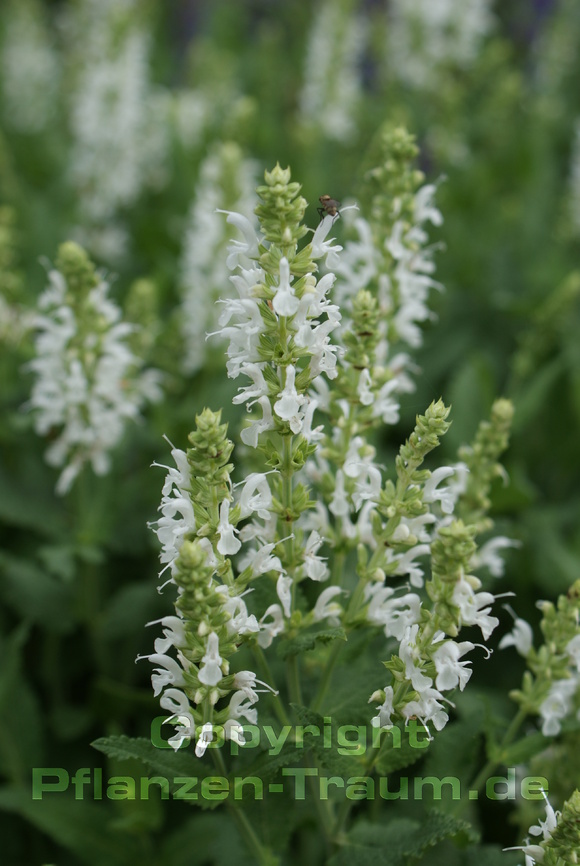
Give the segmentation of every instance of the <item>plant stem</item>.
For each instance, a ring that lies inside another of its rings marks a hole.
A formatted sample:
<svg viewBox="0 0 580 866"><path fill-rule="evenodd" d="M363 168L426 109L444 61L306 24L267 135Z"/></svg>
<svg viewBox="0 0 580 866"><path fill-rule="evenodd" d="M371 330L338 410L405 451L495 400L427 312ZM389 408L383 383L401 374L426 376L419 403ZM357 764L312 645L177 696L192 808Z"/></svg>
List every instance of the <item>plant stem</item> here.
<svg viewBox="0 0 580 866"><path fill-rule="evenodd" d="M226 801L227 806L237 824L238 829L245 843L248 850L254 858L257 866L276 866L279 862L278 858L276 857L262 845L250 822L244 812L242 806L228 797ZM213 749L211 751L214 762L221 775L225 778L227 777L227 770L221 754L217 750Z"/></svg>
<svg viewBox="0 0 580 866"><path fill-rule="evenodd" d="M318 711L323 701L331 681L333 671L344 644L342 640L336 639L320 680L319 687L311 706L312 710Z"/></svg>
<svg viewBox="0 0 580 866"><path fill-rule="evenodd" d="M510 724L502 741L498 751L500 753L498 757L493 759L488 760L471 785L470 789L479 791L490 775L498 765L502 763L503 757L501 754L513 740L517 732L527 715L527 714L521 707Z"/></svg>
<svg viewBox="0 0 580 866"><path fill-rule="evenodd" d="M269 685L274 686L274 678L264 652L260 646L255 646L252 651L258 667L265 681ZM287 712L279 692L275 695L271 695L273 702L275 712L282 725L290 725L291 723Z"/></svg>

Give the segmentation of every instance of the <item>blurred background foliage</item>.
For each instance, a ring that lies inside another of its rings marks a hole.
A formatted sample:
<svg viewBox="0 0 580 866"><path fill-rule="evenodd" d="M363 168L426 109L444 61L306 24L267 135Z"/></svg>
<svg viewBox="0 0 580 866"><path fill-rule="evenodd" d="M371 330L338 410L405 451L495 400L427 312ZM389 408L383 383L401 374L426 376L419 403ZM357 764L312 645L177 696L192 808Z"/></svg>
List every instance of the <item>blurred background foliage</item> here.
<svg viewBox="0 0 580 866"><path fill-rule="evenodd" d="M209 347L195 368L183 369L187 350L181 322L189 266L198 290L212 298L228 292L224 237L214 250L220 266L195 258L206 242L204 205L231 209L275 162L290 166L309 203L308 222L316 226L318 197L326 192L344 202L360 200L377 130L385 123L405 126L418 137L421 170L438 186L437 201L445 220L436 233L438 279L446 289L432 298L434 313L417 354L417 391L403 400L401 421L381 443L387 464L423 409L439 396L452 405L453 426L443 445L451 459L460 443L470 440L497 394L512 397L517 413L506 463L510 483L494 488L494 515L499 530L523 543L510 555L500 591L515 591L514 608L537 624L534 600L563 593L580 573L580 340L580 5L574 0L514 0L488 5L489 21L464 55L453 56L453 33L433 48L429 29L404 43L399 3L367 0L310 3L305 0L107 0L3 0L0 10L0 357L2 392L0 491L0 770L7 783L0 791L0 828L4 863L110 864L244 862L222 812L193 815L184 804L144 801L110 803L30 800L30 773L33 766L95 767L101 758L88 744L108 732L146 735L157 710L146 667L132 663L152 642L143 624L168 613L170 604L157 594L157 552L146 522L155 518L163 476L148 465L167 454L163 434L180 447L203 405L218 409L236 426L221 350ZM29 318L60 242L76 238L113 281L113 295L150 338L140 349L165 374L165 399L128 430L108 476L99 479L86 469L67 498L54 495L56 472L44 463L45 444L35 435L26 405L32 381L24 366L33 354ZM491 695L498 679L506 689L518 685L522 669L514 657L498 655L470 684ZM481 816L484 841L515 844L519 834L488 806ZM339 242L349 231L347 219L335 223Z"/></svg>

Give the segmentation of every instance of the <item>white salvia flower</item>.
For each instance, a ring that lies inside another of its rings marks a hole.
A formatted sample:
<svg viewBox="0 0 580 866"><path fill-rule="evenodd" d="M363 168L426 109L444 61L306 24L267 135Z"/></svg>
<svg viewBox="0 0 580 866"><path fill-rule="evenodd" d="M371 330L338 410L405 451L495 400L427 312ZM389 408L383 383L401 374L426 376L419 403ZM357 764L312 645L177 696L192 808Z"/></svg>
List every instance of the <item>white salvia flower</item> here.
<svg viewBox="0 0 580 866"><path fill-rule="evenodd" d="M227 214L227 222L237 228L244 235L244 241L240 241L236 239L231 239L228 248L228 256L226 262L229 269L233 270L238 266L240 255L250 260L257 259L259 255L258 247L260 241L255 226L248 217L241 213L229 211L218 210L218 212Z"/></svg>
<svg viewBox="0 0 580 866"><path fill-rule="evenodd" d="M245 290L251 288L255 280L264 274L257 270L248 271L243 270L240 274L229 278L238 291L240 298L236 300L223 301L224 309L219 318L219 323L222 327L207 336L217 335L229 340L227 352L228 357L227 370L229 378L236 378L244 371L246 364L255 364L260 361L258 348L259 344L259 337L263 329L263 322L259 302L254 298L245 295ZM239 320L231 326L227 324L233 315Z"/></svg>
<svg viewBox="0 0 580 866"><path fill-rule="evenodd" d="M225 612L229 614L230 618L226 624L229 634L235 634L239 635L259 632L260 626L254 614L248 614L247 606L241 596L232 594L232 590L227 585L223 584L216 587L216 591L224 597L222 608Z"/></svg>
<svg viewBox="0 0 580 866"><path fill-rule="evenodd" d="M32 0L12 0L4 10L3 23L3 37L0 47L0 86L5 107L4 117L6 124L21 133L32 134L42 131L53 118L59 87L61 71L58 56L45 24L43 5Z"/></svg>
<svg viewBox="0 0 580 866"><path fill-rule="evenodd" d="M480 627L483 636L486 641L499 623L498 618L488 615L495 597L489 592L475 592L481 585L479 580L472 576L463 576L457 583L454 588L452 599L459 609L462 625L476 625Z"/></svg>
<svg viewBox="0 0 580 866"><path fill-rule="evenodd" d="M270 401L267 396L263 396L256 401L262 410L262 416L260 419L252 420L248 426L241 430L240 437L243 442L250 447L257 448L259 436L265 431L274 429L274 423Z"/></svg>
<svg viewBox="0 0 580 866"><path fill-rule="evenodd" d="M277 315L285 317L293 316L298 310L300 303L299 299L297 298L291 285L290 278L289 264L287 258L282 257L280 261L280 274L279 283L272 301L272 307Z"/></svg>
<svg viewBox="0 0 580 866"><path fill-rule="evenodd" d="M414 689L419 693L431 688L433 682L431 678L422 673L421 669L415 663L421 659L420 649L416 644L419 626L416 624L406 628L403 638L400 643L398 654L400 658L405 664L405 676L411 683Z"/></svg>
<svg viewBox="0 0 580 866"><path fill-rule="evenodd" d="M228 709L229 719L236 721L241 718L245 718L250 724L257 725L257 710L251 708L251 705L256 702L248 696L247 691L242 689L233 693Z"/></svg>
<svg viewBox="0 0 580 866"><path fill-rule="evenodd" d="M233 688L242 691L253 703L258 700L258 693L265 693L270 692L274 695L278 695L278 691L274 689L262 680L257 679L257 675L251 671L241 671L235 674L233 682ZM256 684L264 685L263 689L256 688Z"/></svg>
<svg viewBox="0 0 580 866"><path fill-rule="evenodd" d="M159 509L163 516L149 525L157 536L162 546L160 560L164 565L164 569L169 568L172 577L175 573L177 560L182 543L186 536L195 531L195 521L192 503L190 497L190 471L185 451L173 447L171 453L177 468L167 467L161 467L167 469L167 474L162 493L162 501ZM161 466L154 462L153 466Z"/></svg>
<svg viewBox="0 0 580 866"><path fill-rule="evenodd" d="M336 218L331 216L325 216L316 229L313 236L312 243L312 256L314 260L326 257L325 265L332 272L340 266L341 258L338 254L343 251L343 247L337 244L333 244L334 238L327 240L327 236Z"/></svg>
<svg viewBox="0 0 580 866"><path fill-rule="evenodd" d="M250 473L243 483L243 489L239 500L240 512L240 519L244 519L255 513L263 520L267 520L271 517L272 496L265 473Z"/></svg>
<svg viewBox="0 0 580 866"><path fill-rule="evenodd" d="M474 569L479 569L486 566L493 577L501 577L504 572L504 561L498 553L501 549L520 546L521 542L502 536L498 536L488 541L479 548L470 562L470 567Z"/></svg>
<svg viewBox="0 0 580 866"><path fill-rule="evenodd" d="M355 436L351 441L344 459L342 470L345 475L350 478L358 478L361 474L364 467L364 463L360 455L360 449L366 444L361 436Z"/></svg>
<svg viewBox="0 0 580 866"><path fill-rule="evenodd" d="M342 607L338 602L330 600L345 591L336 586L331 586L322 591L315 604L313 611L313 618L315 622L328 619L330 626L338 626L340 623L340 617L344 612Z"/></svg>
<svg viewBox="0 0 580 866"><path fill-rule="evenodd" d="M525 620L516 617L513 630L502 637L498 645L499 650L507 647L514 646L519 654L525 658L528 656L533 644L533 632L531 627Z"/></svg>
<svg viewBox="0 0 580 866"><path fill-rule="evenodd" d="M62 274L54 269L49 272L49 284L37 303L40 311L34 322L38 331L35 341L36 357L27 365L36 377L27 407L34 412L36 432L43 436L55 429L60 431L46 452L46 460L50 465L64 468L57 484L57 493L66 494L85 463L90 462L95 473L101 475L107 473L110 467L110 451L122 438L126 420L140 420L140 411L146 402L161 399L160 374L152 370L138 373L143 362L131 352L127 341L134 327L122 321L120 308L108 297L110 285L103 279L88 292L82 308L83 322L78 321L76 311L71 307L67 284Z"/></svg>
<svg viewBox="0 0 580 866"><path fill-rule="evenodd" d="M421 721L425 728L427 728L427 722L432 721L437 731L442 730L448 722L449 717L442 704L443 697L439 691L433 688L427 688L419 693L419 699L408 702L402 710L403 716L408 720L413 717L417 717Z"/></svg>
<svg viewBox="0 0 580 866"><path fill-rule="evenodd" d="M572 664L576 666L578 673L580 673L580 634L573 637L568 643L566 647L566 651Z"/></svg>
<svg viewBox="0 0 580 866"><path fill-rule="evenodd" d="M446 514L452 514L455 503L452 492L447 488L437 488L442 480L454 474L454 468L450 467L439 467L431 473L424 485L423 501L429 503L439 501L441 506L441 510Z"/></svg>
<svg viewBox="0 0 580 866"><path fill-rule="evenodd" d="M276 589L279 600L280 600L285 617L289 618L291 614L292 597L291 590L293 582L292 578L281 573L276 583Z"/></svg>
<svg viewBox="0 0 580 866"><path fill-rule="evenodd" d="M491 0L393 0L389 6L388 41L388 57L390 70L406 84L419 88L432 89L441 81L437 71L452 64L465 69L475 61L481 43L492 28Z"/></svg>
<svg viewBox="0 0 580 866"><path fill-rule="evenodd" d="M137 658L146 658L154 664L159 665L151 676L151 680L154 691L154 695L156 698L168 684L179 686L185 685L185 680L183 676L183 670L172 657L162 654L155 653L147 656L142 656Z"/></svg>
<svg viewBox="0 0 580 866"><path fill-rule="evenodd" d="M438 208L434 205L433 201L437 188L435 184L426 184L417 191L414 200L414 214L416 223L420 225L428 221L437 226L442 225L443 221L442 215Z"/></svg>
<svg viewBox="0 0 580 866"><path fill-rule="evenodd" d="M238 389L238 393L232 400L233 404L238 404L252 400L256 400L263 396L267 396L268 392L268 387L261 367L256 363L243 363L240 369L240 373L252 380L253 384L244 386Z"/></svg>
<svg viewBox="0 0 580 866"><path fill-rule="evenodd" d="M554 811L547 798L545 792L543 792L545 801L546 818L543 822L540 818L537 825L530 826L528 832L535 837L542 836L542 841L546 842L550 840L555 829L556 829L561 812ZM523 852L525 856L525 866L533 866L542 862L545 854L545 849L540 846L530 842L529 836L524 846L520 846L503 849L504 851L515 850L519 850Z"/></svg>
<svg viewBox="0 0 580 866"><path fill-rule="evenodd" d="M250 567L254 575L258 575L268 573L274 571L280 573L284 573L284 569L278 556L272 555L272 551L276 546L277 542L270 542L261 546L256 550L248 551L242 559L239 566L244 569Z"/></svg>
<svg viewBox="0 0 580 866"><path fill-rule="evenodd" d="M577 679L573 677L569 679L556 680L551 686L548 695L539 708L539 713L543 720L542 729L543 736L555 736L561 731L561 720L565 718L570 712L572 708L572 701L577 690L579 683Z"/></svg>
<svg viewBox="0 0 580 866"><path fill-rule="evenodd" d="M184 368L187 373L195 372L203 366L206 355L205 333L215 328L217 321L216 301L228 282L229 270L225 260L225 250L230 238L230 215L225 222L219 207L228 199L236 210L251 219L256 202L254 187L255 166L253 162L242 159L241 151L234 143L228 142L218 146L202 163L195 191L195 198L191 205L184 237L180 281L183 299L180 320L185 342Z"/></svg>
<svg viewBox="0 0 580 866"><path fill-rule="evenodd" d="M385 699L379 708L379 711L377 715L371 719L371 726L380 728L392 726L392 722L391 717L394 709L393 705L394 697L394 692L392 686L387 686L384 690ZM369 698L369 702L376 702L377 698L377 693L375 693Z"/></svg>
<svg viewBox="0 0 580 866"><path fill-rule="evenodd" d="M369 622L375 625L384 626L385 637L394 637L400 641L409 628L418 623L420 617L421 601L418 595L414 593L407 593L403 595L395 596L396 590L381 583L374 583L365 585L364 596L369 602L366 617Z"/></svg>
<svg viewBox="0 0 580 866"><path fill-rule="evenodd" d="M206 647L206 652L202 660L202 665L199 670L198 675L199 681L208 686L216 686L222 678L223 674L221 669L222 659L219 653L219 640L218 636L215 632L211 632L208 637Z"/></svg>
<svg viewBox="0 0 580 866"><path fill-rule="evenodd" d="M356 480L356 489L352 496L353 503L356 510L360 509L363 502L367 501L374 502L378 500L382 486L382 476L380 470L370 462L360 463L361 471Z"/></svg>
<svg viewBox="0 0 580 866"><path fill-rule="evenodd" d="M349 141L356 131L356 119L355 115L361 92L360 67L367 37L367 28L361 16L349 14L342 5L330 0L325 0L317 6L308 42L303 88L299 97L300 115L303 123L316 128L328 139L340 141Z"/></svg>
<svg viewBox="0 0 580 866"><path fill-rule="evenodd" d="M435 685L441 691L447 691L459 687L462 692L472 675L472 670L468 669L469 661L462 662L458 661L464 654L474 649L474 644L468 641L457 643L452 640L447 640L434 652L432 657L438 674Z"/></svg>
<svg viewBox="0 0 580 866"><path fill-rule="evenodd" d="M296 371L294 366L290 364L285 368L286 374L284 387L280 394L278 399L274 405L274 412L283 420L288 421L291 429L296 434L300 432L302 424L302 417L300 414L300 409L308 399L305 396L298 393L295 386L295 381Z"/></svg>
<svg viewBox="0 0 580 866"><path fill-rule="evenodd" d="M171 688L165 690L160 700L160 704L162 708L169 711L172 715L163 722L168 722L172 721L176 728L176 733L167 741L176 752L185 740L189 740L194 737L195 731L195 722L191 714L189 702L185 694L177 689Z"/></svg>
<svg viewBox="0 0 580 866"><path fill-rule="evenodd" d="M229 514L230 502L226 497L220 505L219 514L219 521L217 529L220 539L217 544L217 548L218 552L225 556L235 555L241 549L241 542L235 536L239 531L229 523Z"/></svg>
<svg viewBox="0 0 580 866"><path fill-rule="evenodd" d="M408 575L410 584L414 587L419 587L423 586L423 580L424 572L422 567L414 561L419 556L427 555L430 551L429 544L418 544L401 554L394 554L389 550L388 562L397 562L397 565L394 574L403 576Z"/></svg>
<svg viewBox="0 0 580 866"><path fill-rule="evenodd" d="M130 3L124 8L118 3L104 2L97 5L84 0L73 13L69 25L72 39L78 40L76 80L72 93L71 118L73 145L69 167L71 181L80 199L80 209L85 219L97 224L106 222L121 208L133 205L145 185L164 177L164 166L168 151L167 122L159 123L159 102L152 99L149 77L149 39L140 21L130 18L136 11Z"/></svg>
<svg viewBox="0 0 580 866"><path fill-rule="evenodd" d="M381 417L385 424L396 424L399 420L400 404L394 395L401 391L401 384L399 379L391 379L382 386L373 398L373 417Z"/></svg>
<svg viewBox="0 0 580 866"><path fill-rule="evenodd" d="M260 620L260 632L258 636L258 642L260 647L264 649L271 645L273 638L284 631L284 622L283 611L279 604L274 604L269 606ZM265 620L271 618L269 622Z"/></svg>
<svg viewBox="0 0 580 866"><path fill-rule="evenodd" d="M163 630L164 638L156 638L154 645L156 653L165 654L171 646L179 648L186 645L185 626L184 622L180 617L171 615L161 618L160 620L152 621L146 624L147 626L156 625L160 623L164 626Z"/></svg>
<svg viewBox="0 0 580 866"><path fill-rule="evenodd" d="M359 290L368 288L370 284L377 276L380 262L380 255L374 244L371 226L364 218L360 217L354 221L354 228L358 234L359 240L348 240L333 270L342 278L337 285L336 298L339 304L343 305L347 297L355 296Z"/></svg>
<svg viewBox="0 0 580 866"><path fill-rule="evenodd" d="M325 558L318 556L318 550L324 542L324 539L317 530L313 530L310 534L304 548L303 557L303 566L305 575L311 579L318 582L325 581L329 576L330 572L325 562Z"/></svg>
<svg viewBox="0 0 580 866"><path fill-rule="evenodd" d="M340 469L336 472L335 483L335 489L328 509L337 517L345 518L350 514L350 507L345 489L344 480L344 472Z"/></svg>
<svg viewBox="0 0 580 866"><path fill-rule="evenodd" d="M199 734L195 749L195 753L197 757L201 757L204 755L208 745L213 739L213 725L208 722L203 725Z"/></svg>
<svg viewBox="0 0 580 866"><path fill-rule="evenodd" d="M366 406L373 403L374 397L372 390L372 380L368 369L364 368L361 372L359 379L359 383L357 387L357 394L362 405Z"/></svg>

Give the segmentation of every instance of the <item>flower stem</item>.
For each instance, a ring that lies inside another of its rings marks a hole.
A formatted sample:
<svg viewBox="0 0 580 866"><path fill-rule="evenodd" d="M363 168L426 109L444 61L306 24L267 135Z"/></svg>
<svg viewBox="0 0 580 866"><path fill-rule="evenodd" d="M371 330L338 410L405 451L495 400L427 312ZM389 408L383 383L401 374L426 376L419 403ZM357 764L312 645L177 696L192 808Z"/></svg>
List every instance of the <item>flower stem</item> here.
<svg viewBox="0 0 580 866"><path fill-rule="evenodd" d="M327 661L322 675L317 693L311 705L312 710L318 711L323 701L331 681L333 671L343 647L343 640L336 639L329 657Z"/></svg>
<svg viewBox="0 0 580 866"><path fill-rule="evenodd" d="M527 715L526 711L520 708L510 724L498 750L499 757L488 760L471 785L470 789L479 791L491 774L502 761L502 753L514 739L516 734Z"/></svg>
<svg viewBox="0 0 580 866"><path fill-rule="evenodd" d="M263 846L244 812L242 807L237 801L233 801L228 797L226 804L230 811L235 821L248 850L252 855L256 862L257 866L277 866L279 859ZM212 749L211 752L216 767L224 778L227 777L227 770L222 756L218 750Z"/></svg>

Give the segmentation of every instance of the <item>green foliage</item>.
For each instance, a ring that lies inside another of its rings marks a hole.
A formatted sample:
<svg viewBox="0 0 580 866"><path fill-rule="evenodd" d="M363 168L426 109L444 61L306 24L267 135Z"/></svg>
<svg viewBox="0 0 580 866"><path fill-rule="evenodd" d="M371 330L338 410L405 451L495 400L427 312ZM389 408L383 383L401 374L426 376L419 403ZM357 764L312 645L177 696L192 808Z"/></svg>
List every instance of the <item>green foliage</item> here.
<svg viewBox="0 0 580 866"><path fill-rule="evenodd" d="M465 63L455 60L449 41L421 87L403 76L391 38L396 2L182 3L11 0L0 7L0 659L0 832L5 865L222 866L261 862L229 804L199 800L195 811L173 799L122 803L65 793L31 800L31 768L60 763L71 774L105 756L105 774L220 775L209 750L201 761L191 749L157 749L147 737L159 707L150 690L148 665L133 658L152 651L153 631L142 629L172 609L172 588L157 596L158 550L145 525L157 517L161 472L146 467L168 461L163 437L183 446L197 416L199 426L188 454L195 490L208 495L195 517L213 538L219 521L210 482L238 483L238 455L251 472L264 468L239 438L240 415L231 403L236 387L224 374L224 354L199 302L199 368L185 370L184 288L191 206L198 194L205 205L189 254L212 252L212 219L244 199L243 163L258 176L277 163L257 192L266 238L277 246L257 251L268 277L249 290L263 298L262 354L283 353L272 309L273 276L285 254L298 292L325 272L311 252L320 194L343 201L331 232L342 247L354 239L356 217L366 216L381 257L369 289L340 302L353 311L344 339L347 373L334 392L351 413L340 437L329 442L324 459L341 467L354 437L364 430L387 476L373 524L373 551L328 536L321 556L334 555L346 587L384 574L401 595L406 591L394 570L406 544L396 538L402 522L426 514L421 492L438 445L443 463L463 459L470 471L460 507L431 550L435 576L468 572L474 542L492 527L522 542L499 585L482 574L483 591L515 593L510 605L539 631L538 597L555 602L580 576L578 424L580 420L580 227L574 213L574 142L580 110L580 14L577 2L491 4L495 24ZM305 801L296 801L282 771L305 765L328 777L402 778L456 776L466 786L494 767L516 767L547 779L554 809L570 799L578 777L578 721L565 722L557 739L542 736L531 717L507 740L508 692L520 684L523 663L513 650L498 651L488 668L474 659L468 691L450 695L449 724L426 749L414 748L401 722L402 742L358 755L338 753L338 726L357 725L371 738L369 694L391 676L381 663L397 650L381 629L365 632L360 607L343 626L313 625L304 612L318 592L301 584L291 632L275 646L261 677L285 694L285 678L302 677L302 695L294 694L292 723L328 729L331 747L307 732L299 749L291 736L274 755L262 735L259 748L233 755L225 774L254 776L285 788L256 802L245 792L242 809L263 843L262 862L450 866L511 866L524 856L500 847L521 844L531 823L543 817L543 802L517 802L512 824L475 802L441 803L446 812L423 813L421 803L348 801L337 787L326 803L308 786ZM53 263L66 276L70 299L79 305L103 274L112 279L111 296L132 327L127 343L139 358L163 373L164 400L145 411L142 424L129 424L104 477L86 467L68 498L55 496L56 471L42 456L59 431L36 437L29 407L35 309ZM402 393L400 418L387 426L374 416L374 401L354 408L361 370L370 369L380 387L390 382L377 353L379 328L394 347L401 335L378 301L397 264L384 242L397 221L413 226L413 196L424 181L435 182L443 220L429 235L443 291L432 297L433 319L423 322L424 344L413 348L415 393ZM291 474L303 468L318 446L299 436L284 455L279 420L263 450L268 467ZM305 484L285 493L280 483L277 504L280 527L317 515ZM231 299L228 271L214 267L210 255L195 277L210 309L218 295ZM576 628L575 612L565 634L544 633L549 672L566 668L565 644ZM454 628L458 607L426 578L441 627ZM257 616L279 598L269 577L244 598ZM279 734L285 725L273 697L260 720ZM316 87L327 61L325 97L308 113L308 88ZM205 183L214 156L223 164L214 199ZM181 593L181 606L199 607L204 574L195 589ZM305 382L306 350L294 344L298 388ZM235 658L251 668L257 657L252 637ZM514 407L511 445L500 473L512 410L497 395L504 393ZM233 227L227 224L216 248L224 262ZM569 809L556 846L572 839ZM270 369L264 373L271 394L282 384ZM530 710L546 697L523 689ZM295 556L308 536L295 526ZM324 476L319 484L328 501L334 489ZM135 85L116 101L116 84ZM361 213L342 209L355 198Z"/></svg>
<svg viewBox="0 0 580 866"><path fill-rule="evenodd" d="M385 858L395 866L408 866L421 860L428 850L449 837L461 839L463 843L474 840L477 835L467 822L433 810L428 812L421 823L410 819L400 819L386 828L361 822L348 834L343 849L329 860L329 866L341 866L354 862L363 866L372 866L385 862Z"/></svg>

